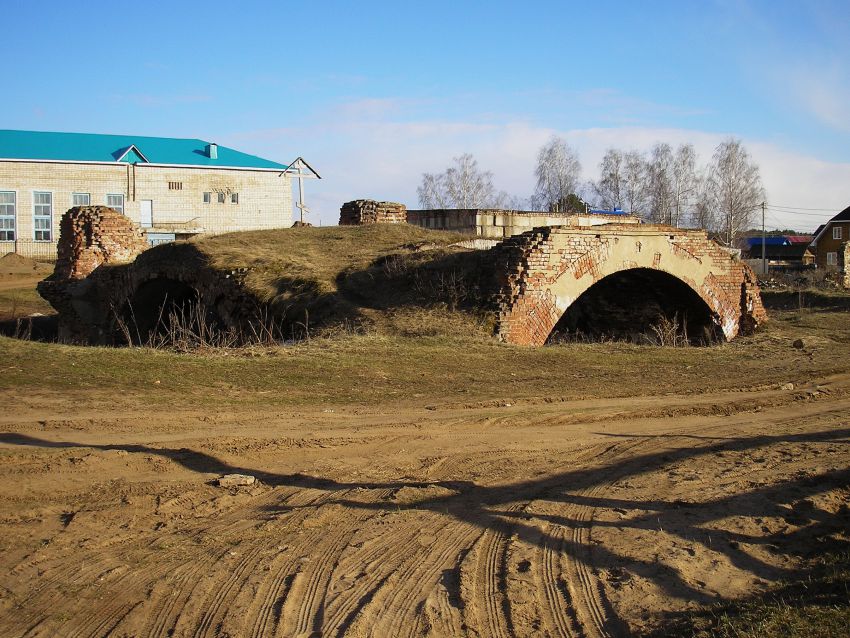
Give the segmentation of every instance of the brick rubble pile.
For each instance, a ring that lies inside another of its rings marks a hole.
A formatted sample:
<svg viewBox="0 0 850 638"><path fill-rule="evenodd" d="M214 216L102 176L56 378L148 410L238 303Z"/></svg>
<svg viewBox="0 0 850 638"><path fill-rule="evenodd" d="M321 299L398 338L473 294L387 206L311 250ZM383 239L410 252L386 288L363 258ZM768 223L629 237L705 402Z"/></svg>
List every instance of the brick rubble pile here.
<svg viewBox="0 0 850 638"><path fill-rule="evenodd" d="M402 224L407 223L407 210L403 204L392 202L379 202L372 200L355 200L341 205L339 225L389 224Z"/></svg>
<svg viewBox="0 0 850 638"><path fill-rule="evenodd" d="M60 233L57 249L57 260L55 270L55 276L61 279L81 279L86 277L103 263L125 263L133 260L149 246L142 231L125 216L106 206L83 206L73 208L66 212L60 222Z"/></svg>

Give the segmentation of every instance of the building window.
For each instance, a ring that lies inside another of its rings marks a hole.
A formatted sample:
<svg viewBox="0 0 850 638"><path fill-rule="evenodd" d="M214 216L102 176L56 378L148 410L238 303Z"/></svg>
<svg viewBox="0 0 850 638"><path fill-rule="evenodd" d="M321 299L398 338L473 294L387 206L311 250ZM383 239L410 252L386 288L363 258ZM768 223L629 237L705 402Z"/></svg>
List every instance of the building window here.
<svg viewBox="0 0 850 638"><path fill-rule="evenodd" d="M225 203L225 193L221 192L222 193L218 193L218 203L222 203L221 204Z"/></svg>
<svg viewBox="0 0 850 638"><path fill-rule="evenodd" d="M16 192L0 192L0 241L15 241L16 208Z"/></svg>
<svg viewBox="0 0 850 638"><path fill-rule="evenodd" d="M34 192L33 196L34 208L33 212L34 226L34 239L37 241L52 241L52 192Z"/></svg>
<svg viewBox="0 0 850 638"><path fill-rule="evenodd" d="M211 203L211 192L204 192L203 195L203 204L207 204Z"/></svg>
<svg viewBox="0 0 850 638"><path fill-rule="evenodd" d="M239 202L239 197L238 193L231 193L231 203L234 204L238 204Z"/></svg>
<svg viewBox="0 0 850 638"><path fill-rule="evenodd" d="M124 194L108 194L106 197L106 205L109 207L122 214L124 214Z"/></svg>
<svg viewBox="0 0 850 638"><path fill-rule="evenodd" d="M842 239L842 227L838 226L834 226L833 229L833 239L838 239L838 240Z"/></svg>
<svg viewBox="0 0 850 638"><path fill-rule="evenodd" d="M90 205L90 194L86 193L72 193L72 206L86 206Z"/></svg>
<svg viewBox="0 0 850 638"><path fill-rule="evenodd" d="M837 252L828 252L827 255L827 265L832 266L837 266Z"/></svg>
<svg viewBox="0 0 850 638"><path fill-rule="evenodd" d="M182 182L173 181L169 181L168 186L169 190L182 190L183 186Z"/></svg>

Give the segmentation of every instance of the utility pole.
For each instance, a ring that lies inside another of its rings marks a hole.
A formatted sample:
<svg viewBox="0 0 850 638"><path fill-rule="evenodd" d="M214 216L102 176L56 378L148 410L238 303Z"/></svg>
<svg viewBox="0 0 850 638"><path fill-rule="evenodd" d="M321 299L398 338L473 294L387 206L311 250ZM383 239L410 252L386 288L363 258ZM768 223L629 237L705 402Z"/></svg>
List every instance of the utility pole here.
<svg viewBox="0 0 850 638"><path fill-rule="evenodd" d="M762 266L763 274L765 278L767 277L766 254L765 214L766 205L765 201L761 203L762 215Z"/></svg>

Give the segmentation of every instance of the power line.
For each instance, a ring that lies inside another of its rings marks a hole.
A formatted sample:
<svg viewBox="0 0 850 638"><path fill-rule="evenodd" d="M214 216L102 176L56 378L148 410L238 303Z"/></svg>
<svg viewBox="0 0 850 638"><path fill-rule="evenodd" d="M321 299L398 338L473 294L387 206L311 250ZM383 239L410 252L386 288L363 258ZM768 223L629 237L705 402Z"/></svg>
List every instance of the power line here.
<svg viewBox="0 0 850 638"><path fill-rule="evenodd" d="M789 210L778 208L772 205L768 205L768 209L778 214L803 216L812 217L824 218L826 217L823 213L801 212L802 211Z"/></svg>
<svg viewBox="0 0 850 638"><path fill-rule="evenodd" d="M797 206L793 206L777 204L770 203L769 207L784 209L789 209L803 211L816 211L831 212L835 212L839 210L838 208L831 208L827 209L823 208L810 208Z"/></svg>

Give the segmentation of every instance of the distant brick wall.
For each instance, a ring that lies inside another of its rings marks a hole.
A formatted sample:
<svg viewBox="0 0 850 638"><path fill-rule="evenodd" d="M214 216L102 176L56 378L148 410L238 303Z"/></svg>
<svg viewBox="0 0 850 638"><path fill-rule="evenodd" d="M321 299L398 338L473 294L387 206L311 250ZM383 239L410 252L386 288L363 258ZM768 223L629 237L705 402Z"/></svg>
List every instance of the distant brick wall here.
<svg viewBox="0 0 850 638"><path fill-rule="evenodd" d="M428 209L428 210L407 210L407 222L424 228L453 231L471 234L481 238L501 240L542 226L592 226L611 223L624 224L640 224L640 218L631 215L555 213L538 211L526 211L495 209Z"/></svg>
<svg viewBox="0 0 850 638"><path fill-rule="evenodd" d="M504 341L521 345L543 345L568 307L596 282L609 275L632 268L645 268L663 271L681 280L697 293L716 317L727 340L750 331L767 318L761 300L756 278L751 269L708 238L704 231L690 231L651 225L608 225L590 228L550 227L536 229L508 239L495 248L495 272L497 279L498 333Z"/></svg>
<svg viewBox="0 0 850 638"><path fill-rule="evenodd" d="M403 204L392 202L380 202L372 200L355 200L341 205L339 225L391 224L402 224L407 222L407 210Z"/></svg>

